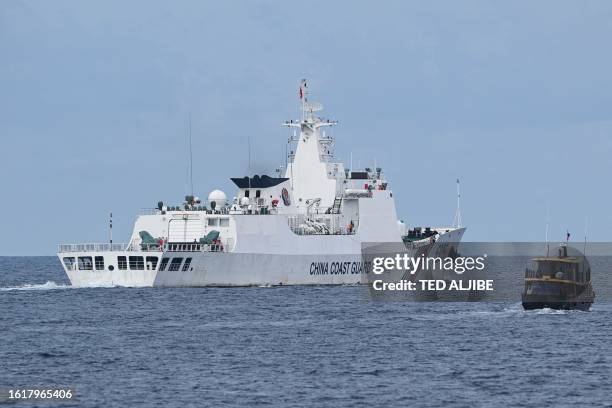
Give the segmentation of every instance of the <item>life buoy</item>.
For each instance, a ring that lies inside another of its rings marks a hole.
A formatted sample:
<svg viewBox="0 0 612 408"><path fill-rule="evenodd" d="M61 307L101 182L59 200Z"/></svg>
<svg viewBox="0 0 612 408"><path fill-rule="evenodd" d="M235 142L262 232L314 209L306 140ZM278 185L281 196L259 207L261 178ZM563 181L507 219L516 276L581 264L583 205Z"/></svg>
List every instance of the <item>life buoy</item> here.
<svg viewBox="0 0 612 408"><path fill-rule="evenodd" d="M279 200L277 199L273 199L272 201L272 205L275 209L278 206L279 202Z"/></svg>

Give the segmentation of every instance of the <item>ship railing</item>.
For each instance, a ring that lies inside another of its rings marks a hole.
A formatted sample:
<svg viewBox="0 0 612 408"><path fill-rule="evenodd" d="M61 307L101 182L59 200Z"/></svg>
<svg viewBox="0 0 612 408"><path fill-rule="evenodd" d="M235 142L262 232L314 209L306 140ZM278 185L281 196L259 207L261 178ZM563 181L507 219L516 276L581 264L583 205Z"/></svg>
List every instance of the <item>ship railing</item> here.
<svg viewBox="0 0 612 408"><path fill-rule="evenodd" d="M357 223L353 220L353 227L349 226L350 222L345 224L345 219L341 215L329 214L313 214L309 215L301 214L288 217L288 225L292 232L298 235L354 235L357 230Z"/></svg>
<svg viewBox="0 0 612 408"><path fill-rule="evenodd" d="M526 268L525 274L525 278L541 278L541 274L540 274L536 271L530 268Z"/></svg>
<svg viewBox="0 0 612 408"><path fill-rule="evenodd" d="M147 252L152 251L159 252L161 249L159 244L149 244L143 243L135 245L135 244L130 245L127 243L86 243L82 244L60 244L58 247L58 253L94 252ZM229 238L224 241L212 244L190 243L165 243L163 246L163 251L172 252L230 252L233 248L233 239Z"/></svg>
<svg viewBox="0 0 612 408"><path fill-rule="evenodd" d="M195 204L190 206L185 207L185 205L167 205L165 209L166 213L169 212L185 214L197 213L204 214L229 214L229 207L222 207L212 210L208 201L203 201L199 204ZM160 215L164 213L157 208L141 208L139 211L139 215Z"/></svg>
<svg viewBox="0 0 612 408"><path fill-rule="evenodd" d="M58 248L58 252L62 253L75 252L100 252L123 251L127 251L130 245L126 243L84 243L82 244L60 244Z"/></svg>
<svg viewBox="0 0 612 408"><path fill-rule="evenodd" d="M164 251L169 252L230 252L233 246L233 240L227 239L225 243L222 242L210 244L194 243L166 243L164 246Z"/></svg>

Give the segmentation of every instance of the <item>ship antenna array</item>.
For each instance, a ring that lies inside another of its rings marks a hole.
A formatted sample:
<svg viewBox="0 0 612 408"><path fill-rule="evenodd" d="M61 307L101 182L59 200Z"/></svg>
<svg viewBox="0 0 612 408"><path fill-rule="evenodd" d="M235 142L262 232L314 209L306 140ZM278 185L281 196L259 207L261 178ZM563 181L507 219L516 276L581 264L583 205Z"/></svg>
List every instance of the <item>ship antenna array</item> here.
<svg viewBox="0 0 612 408"><path fill-rule="evenodd" d="M460 191L460 181L458 177L456 181L457 191L457 205L455 217L455 222L454 222L457 228L461 228L462 220L461 221L460 201L460 196L461 198Z"/></svg>

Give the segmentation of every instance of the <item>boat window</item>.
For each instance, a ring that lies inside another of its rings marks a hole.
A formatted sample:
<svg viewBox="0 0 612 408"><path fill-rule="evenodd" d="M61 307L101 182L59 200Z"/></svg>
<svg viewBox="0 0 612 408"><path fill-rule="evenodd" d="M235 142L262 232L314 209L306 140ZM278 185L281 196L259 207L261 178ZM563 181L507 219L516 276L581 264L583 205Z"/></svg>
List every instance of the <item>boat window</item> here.
<svg viewBox="0 0 612 408"><path fill-rule="evenodd" d="M228 218L224 218L219 220L219 226L222 227L229 227L229 220Z"/></svg>
<svg viewBox="0 0 612 408"><path fill-rule="evenodd" d="M180 270L180 266L182 262L183 258L173 258L168 269L170 271L178 271Z"/></svg>
<svg viewBox="0 0 612 408"><path fill-rule="evenodd" d="M146 256L146 261L147 269L150 270L155 270L158 262L158 257L148 256L147 258Z"/></svg>
<svg viewBox="0 0 612 408"><path fill-rule="evenodd" d="M74 269L75 259L74 257L64 257L63 260L65 266L67 270L72 270Z"/></svg>
<svg viewBox="0 0 612 408"><path fill-rule="evenodd" d="M542 295L560 295L561 291L561 286L555 284L551 284L543 282L533 282L527 290L527 294Z"/></svg>
<svg viewBox="0 0 612 408"><path fill-rule="evenodd" d="M129 266L131 270L144 270L144 261L142 256L130 256L129 259Z"/></svg>
<svg viewBox="0 0 612 408"><path fill-rule="evenodd" d="M127 270L127 260L125 256L120 256L117 258L118 262L118 269L121 270Z"/></svg>
<svg viewBox="0 0 612 408"><path fill-rule="evenodd" d="M208 221L208 225L211 226L217 226L218 224L219 219L215 218L209 218Z"/></svg>
<svg viewBox="0 0 612 408"><path fill-rule="evenodd" d="M162 258L159 271L163 271L165 270L169 260L169 258Z"/></svg>
<svg viewBox="0 0 612 408"><path fill-rule="evenodd" d="M81 270L93 270L93 268L92 257L78 257L78 269Z"/></svg>
<svg viewBox="0 0 612 408"><path fill-rule="evenodd" d="M256 198L260 198L261 194L261 190L256 190Z"/></svg>
<svg viewBox="0 0 612 408"><path fill-rule="evenodd" d="M102 256L96 256L95 259L95 269L98 270L104 270L104 257Z"/></svg>
<svg viewBox="0 0 612 408"><path fill-rule="evenodd" d="M248 198L250 195L250 190L246 189L248 190L245 190L245 192L244 196Z"/></svg>
<svg viewBox="0 0 612 408"><path fill-rule="evenodd" d="M182 271L187 271L189 269L192 258L186 258L183 266Z"/></svg>

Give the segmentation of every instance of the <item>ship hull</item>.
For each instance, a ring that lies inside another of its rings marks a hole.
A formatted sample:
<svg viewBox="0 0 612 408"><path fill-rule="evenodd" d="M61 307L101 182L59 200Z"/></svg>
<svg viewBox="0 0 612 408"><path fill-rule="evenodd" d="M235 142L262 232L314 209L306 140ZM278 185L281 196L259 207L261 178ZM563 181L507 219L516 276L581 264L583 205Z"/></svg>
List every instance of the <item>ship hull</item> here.
<svg viewBox="0 0 612 408"><path fill-rule="evenodd" d="M360 247L355 245L353 252L345 251L334 254L329 251L311 254L247 253L237 252L142 252L146 256L156 256L161 260L166 257L170 265L173 258L182 258L181 267L177 270L160 270L159 266L150 270L82 270L65 268L72 285L78 287L118 286L135 287L205 287L307 285L337 285L356 284L368 282L364 276L371 271L371 264L363 260ZM69 255L75 258L94 255L103 256L115 265L118 256L135 256L140 252L89 253L83 252ZM442 234L434 245L458 244L463 234L462 228L449 234ZM184 267L187 258L190 258L189 267ZM67 254L58 254L61 260Z"/></svg>

